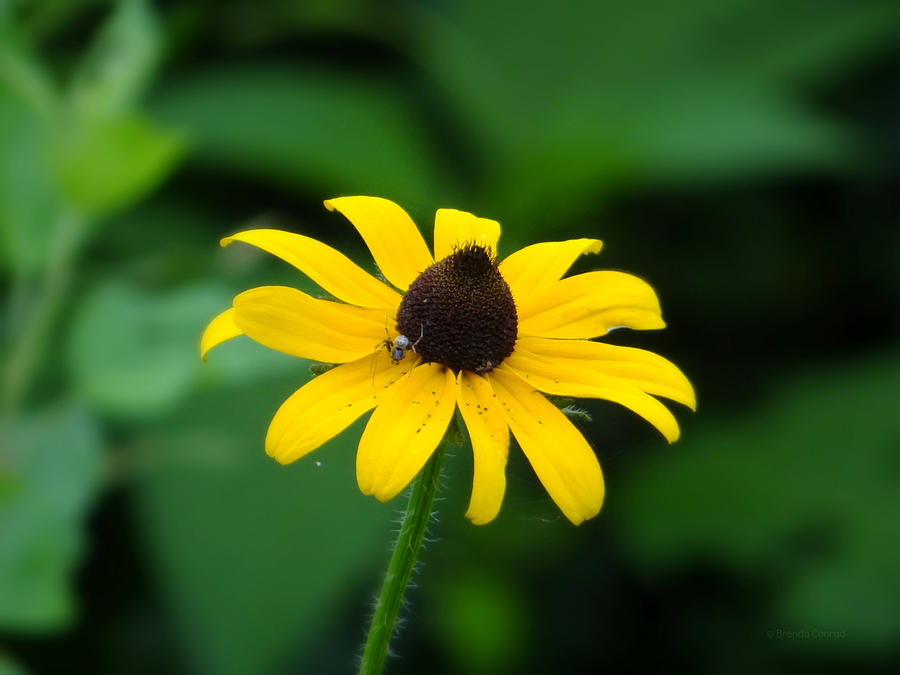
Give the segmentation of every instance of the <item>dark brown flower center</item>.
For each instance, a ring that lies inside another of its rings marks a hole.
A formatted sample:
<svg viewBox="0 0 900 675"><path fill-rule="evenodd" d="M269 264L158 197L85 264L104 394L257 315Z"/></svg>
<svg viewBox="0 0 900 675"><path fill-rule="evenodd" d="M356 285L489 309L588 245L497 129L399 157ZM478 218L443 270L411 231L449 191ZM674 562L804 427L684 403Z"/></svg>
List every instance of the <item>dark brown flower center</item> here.
<svg viewBox="0 0 900 675"><path fill-rule="evenodd" d="M426 362L442 363L455 371L466 370L479 373L486 372L500 364L512 351L517 337L517 312L509 287L501 275L495 260L487 249L476 245L466 245L429 267L410 285L400 305L397 316L397 330L409 339L415 350Z"/></svg>

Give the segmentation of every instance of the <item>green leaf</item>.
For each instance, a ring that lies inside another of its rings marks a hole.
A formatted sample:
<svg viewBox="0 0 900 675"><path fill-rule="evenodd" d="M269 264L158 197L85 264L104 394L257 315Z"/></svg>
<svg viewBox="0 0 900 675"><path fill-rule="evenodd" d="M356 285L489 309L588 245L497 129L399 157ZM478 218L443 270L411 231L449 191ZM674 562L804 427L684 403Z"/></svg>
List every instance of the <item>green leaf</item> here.
<svg viewBox="0 0 900 675"><path fill-rule="evenodd" d="M75 318L67 350L67 361L75 388L93 407L106 414L131 417L148 417L164 412L186 395L197 381L201 364L198 345L205 323L228 303L229 295L222 287L203 284L188 286L166 294L152 295L125 283L111 281L94 289L85 298Z"/></svg>
<svg viewBox="0 0 900 675"><path fill-rule="evenodd" d="M49 75L22 34L4 17L0 15L0 149L0 255L4 263L20 275L32 275L43 271L49 258L54 226L60 216L60 198L57 188L52 179L45 131L57 108L57 96Z"/></svg>
<svg viewBox="0 0 900 675"><path fill-rule="evenodd" d="M34 112L4 93L0 87L0 212L0 252L6 265L20 273L33 274L43 270L49 258L54 229L61 210L59 196L50 174L46 145L44 124Z"/></svg>
<svg viewBox="0 0 900 675"><path fill-rule="evenodd" d="M174 168L185 150L180 134L164 130L132 111L154 73L160 57L160 29L151 5L143 0L119 0L75 72L65 111L56 116L49 141L54 177L63 196L71 206L90 216L101 216L126 206L153 190Z"/></svg>
<svg viewBox="0 0 900 675"><path fill-rule="evenodd" d="M529 637L529 625L528 608L507 575L500 575L474 568L470 569L455 569L443 585L429 584L426 589L434 588L434 596L418 610L428 612L437 628L435 635L443 652L443 658L455 666L451 672L476 673L521 672L525 654L523 648Z"/></svg>
<svg viewBox="0 0 900 675"><path fill-rule="evenodd" d="M461 414L458 412L452 416L444 435L444 437L450 444L461 448L464 445L466 437L463 432L464 424L461 419Z"/></svg>
<svg viewBox="0 0 900 675"><path fill-rule="evenodd" d="M153 109L167 125L184 130L191 139L196 159L216 169L228 167L308 191L325 195L355 193L388 195L408 204L431 203L441 181L447 182L436 152L410 102L405 100L396 85L370 77L364 78L341 72L268 65L221 68L200 72L163 90Z"/></svg>
<svg viewBox="0 0 900 675"><path fill-rule="evenodd" d="M0 14L0 93L4 92L44 118L49 118L57 104L57 95L49 75L37 57L32 47L5 17Z"/></svg>
<svg viewBox="0 0 900 675"><path fill-rule="evenodd" d="M201 365L201 376L204 384L211 387L232 386L242 386L255 383L260 380L288 374L295 375L298 381L312 375L320 374L334 367L330 364L315 364L266 348L245 336L240 336L214 348L206 362ZM212 315L203 318L212 319Z"/></svg>
<svg viewBox="0 0 900 675"><path fill-rule="evenodd" d="M616 509L633 556L650 570L671 569L699 558L723 562L744 575L778 580L775 603L778 625L846 631L846 640L835 641L831 648L854 650L861 646L890 648L900 636L900 592L892 574L900 564L896 543L900 538L900 492L896 489L897 441L900 437L900 419L896 414L896 390L900 375L900 355L891 354L839 368L829 365L774 394L766 405L738 419L714 423L705 431L687 429L676 449L655 455L619 483L609 509Z"/></svg>
<svg viewBox="0 0 900 675"><path fill-rule="evenodd" d="M60 128L53 138L53 159L56 176L65 197L70 203L88 214L101 215L126 206L153 190L174 168L185 150L181 135L161 129L142 117L132 115L106 119L83 118Z"/></svg>
<svg viewBox="0 0 900 675"><path fill-rule="evenodd" d="M0 648L0 675L26 675L26 670L17 662Z"/></svg>
<svg viewBox="0 0 900 675"><path fill-rule="evenodd" d="M312 375L315 376L321 375L328 371L333 369L336 364L320 363L315 362L309 364L309 370Z"/></svg>
<svg viewBox="0 0 900 675"><path fill-rule="evenodd" d="M103 482L103 465L99 435L93 421L80 409L64 407L28 416L10 428L0 431L0 522L0 627L22 631L43 631L61 629L73 618L74 598L70 589L70 578L81 556L84 543L82 529L85 516Z"/></svg>
<svg viewBox="0 0 900 675"><path fill-rule="evenodd" d="M891 43L900 24L900 6L895 3L832 3L825 7L817 0L800 0L792 3L701 0L673 3L659 0L637 3L572 2L563 13L552 0L524 3L508 0L490 3L463 0L426 13L423 65L448 99L445 107L457 113L472 155L480 157L484 172L480 184L491 184L490 206L516 225L557 222L557 217L583 213L611 194L644 182L719 182L781 172L854 170L854 142L845 125L804 100L816 81ZM536 48L551 39L553 48Z"/></svg>
<svg viewBox="0 0 900 675"><path fill-rule="evenodd" d="M263 444L266 428L277 406L303 381L291 378L195 396L178 413L145 436L138 449L154 469L138 485L135 508L148 557L189 661L189 672L228 675L293 671L325 638L348 604L374 590L390 554L390 524L399 505L382 503L358 493L353 460L362 425L357 424L336 439L290 466L280 466L265 454ZM345 663L334 665L339 670L352 668L354 656L347 653Z"/></svg>
<svg viewBox="0 0 900 675"><path fill-rule="evenodd" d="M588 411L574 405L575 400L570 397L547 395L547 399L557 407L562 412L571 419L576 419L582 422L589 423L592 421L592 417Z"/></svg>
<svg viewBox="0 0 900 675"><path fill-rule="evenodd" d="M585 423L589 423L593 420L592 416L588 411L573 405L568 405L560 409L562 412L570 418L578 420Z"/></svg>
<svg viewBox="0 0 900 675"><path fill-rule="evenodd" d="M86 118L101 118L110 117L130 110L149 82L160 60L161 44L160 28L152 5L144 0L118 0L106 23L101 28L75 73L71 93L71 101L76 111Z"/></svg>

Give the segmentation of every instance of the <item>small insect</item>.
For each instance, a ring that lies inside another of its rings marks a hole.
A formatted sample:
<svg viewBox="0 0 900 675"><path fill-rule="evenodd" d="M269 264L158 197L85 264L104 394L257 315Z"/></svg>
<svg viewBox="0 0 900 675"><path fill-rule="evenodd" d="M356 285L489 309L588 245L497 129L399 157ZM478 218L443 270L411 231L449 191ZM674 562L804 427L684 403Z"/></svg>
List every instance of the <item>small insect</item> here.
<svg viewBox="0 0 900 675"><path fill-rule="evenodd" d="M424 336L424 326L422 326L419 338L414 343L405 335L398 335L393 341L386 339L381 343L390 353L392 361L396 366L405 356L407 351L412 351L416 353L415 347L417 346Z"/></svg>
<svg viewBox="0 0 900 675"><path fill-rule="evenodd" d="M406 335L400 335L392 340L389 337L381 341L375 349L372 360L371 365L372 384L374 385L378 350L383 348L387 350L390 355L392 364L397 365L405 356L408 350L416 353L415 347L421 340L424 335L424 327L422 325L419 338L413 343ZM412 369L409 370L411 375Z"/></svg>
<svg viewBox="0 0 900 675"><path fill-rule="evenodd" d="M486 360L479 365L479 366L475 368L475 372L481 374L491 371L495 365L491 360Z"/></svg>

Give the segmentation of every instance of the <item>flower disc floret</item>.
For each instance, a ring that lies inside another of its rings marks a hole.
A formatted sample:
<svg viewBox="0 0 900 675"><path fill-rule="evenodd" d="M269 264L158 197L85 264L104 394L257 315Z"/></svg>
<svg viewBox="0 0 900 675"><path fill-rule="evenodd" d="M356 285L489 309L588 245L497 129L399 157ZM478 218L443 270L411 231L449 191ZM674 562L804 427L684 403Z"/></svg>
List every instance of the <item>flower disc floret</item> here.
<svg viewBox="0 0 900 675"><path fill-rule="evenodd" d="M397 331L414 343L416 352L427 362L442 363L457 372L461 370L483 373L490 371L512 353L517 335L517 318L516 307L508 285L500 273L495 259L487 249L478 245L465 245L428 268L410 285L400 305L397 316Z"/></svg>

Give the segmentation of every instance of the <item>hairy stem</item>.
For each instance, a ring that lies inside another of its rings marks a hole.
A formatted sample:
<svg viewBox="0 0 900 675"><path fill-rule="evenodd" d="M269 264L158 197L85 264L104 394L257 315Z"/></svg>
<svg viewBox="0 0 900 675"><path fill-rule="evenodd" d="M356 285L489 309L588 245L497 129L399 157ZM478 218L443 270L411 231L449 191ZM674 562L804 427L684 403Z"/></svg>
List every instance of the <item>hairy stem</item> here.
<svg viewBox="0 0 900 675"><path fill-rule="evenodd" d="M440 444L415 481L375 609L374 615L369 630L359 671L360 675L381 675L395 625L414 566L431 517L447 441L446 437Z"/></svg>

